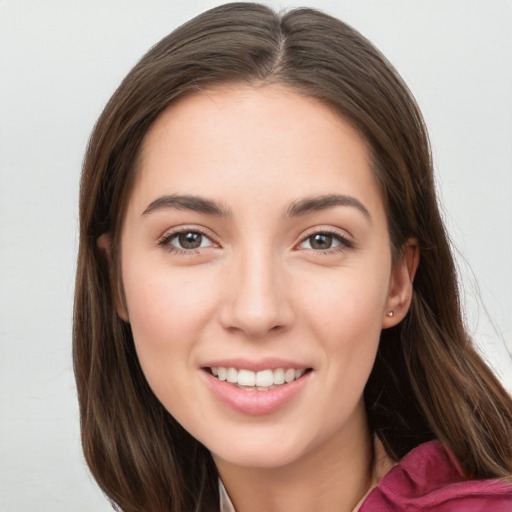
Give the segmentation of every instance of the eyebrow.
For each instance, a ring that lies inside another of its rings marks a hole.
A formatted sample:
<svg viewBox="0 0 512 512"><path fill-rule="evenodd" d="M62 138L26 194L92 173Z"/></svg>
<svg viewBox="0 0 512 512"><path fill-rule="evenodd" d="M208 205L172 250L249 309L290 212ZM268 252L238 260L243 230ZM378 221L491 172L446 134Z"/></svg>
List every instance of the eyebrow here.
<svg viewBox="0 0 512 512"><path fill-rule="evenodd" d="M191 195L173 195L162 196L151 202L141 215L146 215L159 210L168 209L189 210L210 215L222 217L227 217L231 216L231 212L229 208L215 201L197 196ZM288 206L284 215L285 218L296 217L322 210L338 206L349 207L353 207L361 211L371 222L371 217L369 212L365 206L357 199L351 196L336 194L309 197L293 202Z"/></svg>
<svg viewBox="0 0 512 512"><path fill-rule="evenodd" d="M318 211L338 206L347 207L352 207L358 209L371 222L371 216L367 208L357 199L351 196L336 194L331 194L327 195L308 197L291 203L288 207L285 213L285 217L295 217L304 215Z"/></svg>
<svg viewBox="0 0 512 512"><path fill-rule="evenodd" d="M210 215L222 217L227 217L231 215L231 211L226 207L221 204L209 199L191 195L166 195L153 200L144 211L142 215L146 215L159 210L168 209L189 210Z"/></svg>

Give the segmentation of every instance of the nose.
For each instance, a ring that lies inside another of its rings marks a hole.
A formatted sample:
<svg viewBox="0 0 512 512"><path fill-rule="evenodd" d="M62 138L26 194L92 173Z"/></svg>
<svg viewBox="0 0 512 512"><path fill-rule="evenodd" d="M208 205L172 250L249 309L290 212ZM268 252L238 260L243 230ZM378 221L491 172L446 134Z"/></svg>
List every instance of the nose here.
<svg viewBox="0 0 512 512"><path fill-rule="evenodd" d="M220 310L221 323L225 329L234 332L243 333L246 337L254 339L262 338L271 333L286 330L292 324L294 317L284 265L267 250L256 251L253 249L232 260L228 278L225 283L225 289L224 297Z"/></svg>

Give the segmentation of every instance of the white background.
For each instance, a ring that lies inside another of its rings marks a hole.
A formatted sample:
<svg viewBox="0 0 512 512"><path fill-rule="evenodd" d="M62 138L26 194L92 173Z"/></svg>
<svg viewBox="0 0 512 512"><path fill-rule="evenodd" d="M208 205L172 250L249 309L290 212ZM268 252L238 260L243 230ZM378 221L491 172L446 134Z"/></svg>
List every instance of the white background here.
<svg viewBox="0 0 512 512"><path fill-rule="evenodd" d="M0 512L111 511L87 472L80 452L77 407L71 364L71 314L77 234L77 202L80 165L89 132L110 94L139 57L153 44L185 20L221 2L194 0L84 1L68 0L0 1ZM430 128L445 218L459 256L469 327L507 387L512 391L512 361L505 347L512 348L512 0L473 1L469 0L308 0L307 5L321 8L354 25L375 43L396 66L416 96ZM270 5L278 8L299 4L272 1Z"/></svg>

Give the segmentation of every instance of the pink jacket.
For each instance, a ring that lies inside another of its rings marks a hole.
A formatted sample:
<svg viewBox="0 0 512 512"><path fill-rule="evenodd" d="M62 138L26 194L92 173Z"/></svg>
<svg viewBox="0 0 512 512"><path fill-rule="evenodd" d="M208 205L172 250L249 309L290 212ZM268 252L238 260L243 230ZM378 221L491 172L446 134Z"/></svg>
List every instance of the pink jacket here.
<svg viewBox="0 0 512 512"><path fill-rule="evenodd" d="M468 480L464 478L460 465L451 451L437 441L431 441L415 448L381 478L377 485L369 494L359 508L357 512L418 512L423 511L434 512L512 512L512 483L499 480Z"/></svg>
<svg viewBox="0 0 512 512"><path fill-rule="evenodd" d="M377 473L374 486L355 508L353 512L508 512L512 512L512 483L500 480L469 480L464 477L460 466L452 452L438 441L433 441L420 445L407 454L401 461L395 464L387 457L380 442L376 439ZM221 481L219 480L220 512L236 512Z"/></svg>

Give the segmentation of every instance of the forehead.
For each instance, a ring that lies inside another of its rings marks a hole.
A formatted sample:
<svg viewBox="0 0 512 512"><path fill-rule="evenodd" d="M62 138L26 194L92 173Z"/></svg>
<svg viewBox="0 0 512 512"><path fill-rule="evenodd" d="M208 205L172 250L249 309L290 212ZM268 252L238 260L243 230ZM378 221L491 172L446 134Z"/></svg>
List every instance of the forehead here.
<svg viewBox="0 0 512 512"><path fill-rule="evenodd" d="M143 159L167 131L168 136L179 134L181 138L187 138L187 134L196 139L199 134L205 136L207 140L220 142L221 130L236 132L239 137L248 136L253 140L258 139L269 143L271 138L285 139L301 130L303 135L308 131L308 141L317 141L325 137L327 129L332 133L342 131L356 143L366 147L366 141L348 121L332 108L320 100L283 85L253 85L225 84L183 96L171 104L157 119L150 128L144 140L141 155Z"/></svg>
<svg viewBox="0 0 512 512"><path fill-rule="evenodd" d="M159 116L147 134L142 147L134 187L135 195L149 200L154 193L199 193L220 197L228 195L234 183L238 185L238 194L250 196L280 187L280 197L292 199L309 191L316 194L344 193L346 188L377 192L366 142L352 126L331 108L316 99L301 95L285 86L245 86L229 85L205 90L178 100ZM373 196L372 201L380 199Z"/></svg>

